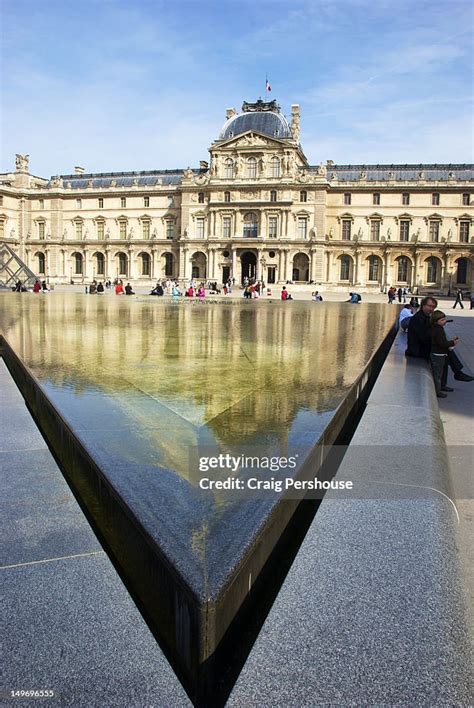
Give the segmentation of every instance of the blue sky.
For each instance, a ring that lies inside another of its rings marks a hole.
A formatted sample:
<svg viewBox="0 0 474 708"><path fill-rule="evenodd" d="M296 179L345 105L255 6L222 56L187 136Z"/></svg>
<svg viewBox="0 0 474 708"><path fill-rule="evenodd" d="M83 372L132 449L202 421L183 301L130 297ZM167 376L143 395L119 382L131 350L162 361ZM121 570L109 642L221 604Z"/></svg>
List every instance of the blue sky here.
<svg viewBox="0 0 474 708"><path fill-rule="evenodd" d="M1 157L0 172L13 170L15 153L30 153L30 171L41 176L70 173L77 164L92 172L183 168L208 158L208 148L221 129L227 107L241 108L242 100L252 101L263 95L266 73L272 86L272 94L288 117L293 102L301 105L301 143L311 165L330 159L337 163L473 162L473 3L469 0L191 0L76 0L2 0L1 60L2 80Z"/></svg>

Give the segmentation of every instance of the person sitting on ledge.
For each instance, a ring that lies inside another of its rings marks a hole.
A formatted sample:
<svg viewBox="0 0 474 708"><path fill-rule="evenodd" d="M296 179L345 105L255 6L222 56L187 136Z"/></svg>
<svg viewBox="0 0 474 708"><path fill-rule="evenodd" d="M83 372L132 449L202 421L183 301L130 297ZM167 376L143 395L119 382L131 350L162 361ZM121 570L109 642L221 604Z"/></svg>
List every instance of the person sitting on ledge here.
<svg viewBox="0 0 474 708"><path fill-rule="evenodd" d="M126 283L128 284L125 287L125 294L128 295L133 295L135 294L130 283Z"/></svg>
<svg viewBox="0 0 474 708"><path fill-rule="evenodd" d="M422 358L429 360L431 352L432 340L431 323L430 318L438 303L434 297L428 296L421 300L421 306L419 311L409 319L407 334L407 347L405 355L409 357ZM454 374L454 379L466 382L473 381L474 377L467 375L462 371L463 365L453 350L449 350L448 355L448 363Z"/></svg>
<svg viewBox="0 0 474 708"><path fill-rule="evenodd" d="M40 292L41 290L41 284L39 280L36 280L33 287L33 292L36 293Z"/></svg>
<svg viewBox="0 0 474 708"><path fill-rule="evenodd" d="M102 294L100 293L104 293L104 286L102 282L103 281L99 281L99 283L97 285L97 293Z"/></svg>
<svg viewBox="0 0 474 708"><path fill-rule="evenodd" d="M123 285L121 281L117 281L115 285L115 294L118 295L122 295L124 294L124 290Z"/></svg>
<svg viewBox="0 0 474 708"><path fill-rule="evenodd" d="M158 281L156 285L152 290L150 293L152 295L159 296L163 296L164 294L164 290L162 286Z"/></svg>
<svg viewBox="0 0 474 708"><path fill-rule="evenodd" d="M418 305L405 304L399 315L399 326L403 332L407 332L409 322L410 318L414 315L418 308Z"/></svg>
<svg viewBox="0 0 474 708"><path fill-rule="evenodd" d="M287 290L286 291L286 286L284 286L282 287L281 296L281 300L283 301L287 301L289 298L289 294Z"/></svg>

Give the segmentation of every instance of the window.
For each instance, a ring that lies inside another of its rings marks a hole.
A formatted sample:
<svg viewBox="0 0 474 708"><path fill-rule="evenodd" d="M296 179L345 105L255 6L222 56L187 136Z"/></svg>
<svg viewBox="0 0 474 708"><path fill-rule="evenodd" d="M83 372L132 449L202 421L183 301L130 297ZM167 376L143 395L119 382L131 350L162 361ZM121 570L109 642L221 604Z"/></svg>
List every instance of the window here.
<svg viewBox="0 0 474 708"><path fill-rule="evenodd" d="M102 198L98 198L98 208L102 209L104 206L104 199Z"/></svg>
<svg viewBox="0 0 474 708"><path fill-rule="evenodd" d="M462 195L462 203L464 206L468 206L470 203L470 194L468 193L466 193Z"/></svg>
<svg viewBox="0 0 474 708"><path fill-rule="evenodd" d="M270 193L270 201L272 202L276 202L277 200L277 193L275 190L271 190Z"/></svg>
<svg viewBox="0 0 474 708"><path fill-rule="evenodd" d="M105 273L105 259L104 254L100 253L96 253L96 271L97 275L102 275L102 277Z"/></svg>
<svg viewBox="0 0 474 708"><path fill-rule="evenodd" d="M3 196L0 196L0 206L3 206Z"/></svg>
<svg viewBox="0 0 474 708"><path fill-rule="evenodd" d="M300 191L300 202L305 203L307 202L307 192L305 191Z"/></svg>
<svg viewBox="0 0 474 708"><path fill-rule="evenodd" d="M170 253L166 253L165 256L165 276L172 276L173 274L173 255Z"/></svg>
<svg viewBox="0 0 474 708"><path fill-rule="evenodd" d="M437 258L431 257L426 260L427 266L427 283L436 283L438 279L438 266L439 262Z"/></svg>
<svg viewBox="0 0 474 708"><path fill-rule="evenodd" d="M459 239L461 243L468 243L469 241L469 229L470 225L469 221L461 221L460 224L460 231L459 233L460 237Z"/></svg>
<svg viewBox="0 0 474 708"><path fill-rule="evenodd" d="M429 240L432 242L438 242L439 240L439 234L440 222L438 221L430 221L429 224Z"/></svg>
<svg viewBox="0 0 474 708"><path fill-rule="evenodd" d="M205 200L205 196L204 192L199 192L198 195L198 203L203 204L204 204Z"/></svg>
<svg viewBox="0 0 474 708"><path fill-rule="evenodd" d="M460 258L457 262L456 280L457 284L467 284L467 258Z"/></svg>
<svg viewBox="0 0 474 708"><path fill-rule="evenodd" d="M3 240L5 233L5 222L2 218L0 221L0 241Z"/></svg>
<svg viewBox="0 0 474 708"><path fill-rule="evenodd" d="M380 277L380 259L376 256L370 256L368 259L368 281L379 281Z"/></svg>
<svg viewBox="0 0 474 708"><path fill-rule="evenodd" d="M144 276L150 276L151 271L150 264L151 262L150 255L146 253L142 253L141 256L141 275Z"/></svg>
<svg viewBox="0 0 474 708"><path fill-rule="evenodd" d="M126 199L125 197L121 197L121 208L125 208L126 206Z"/></svg>
<svg viewBox="0 0 474 708"><path fill-rule="evenodd" d="M373 196L373 205L380 205L380 193L374 193Z"/></svg>
<svg viewBox="0 0 474 708"><path fill-rule="evenodd" d="M376 219L370 221L370 237L372 241L379 241L380 237L380 220Z"/></svg>
<svg viewBox="0 0 474 708"><path fill-rule="evenodd" d="M340 261L340 280L349 280L350 276L350 268L351 260L348 255L342 255Z"/></svg>
<svg viewBox="0 0 474 708"><path fill-rule="evenodd" d="M256 178L257 174L257 161L255 157L250 157L247 162L247 176L250 178Z"/></svg>
<svg viewBox="0 0 474 708"><path fill-rule="evenodd" d="M196 234L198 238L204 238L204 218L197 218L196 221Z"/></svg>
<svg viewBox="0 0 474 708"><path fill-rule="evenodd" d="M44 209L44 199L39 199L38 201L38 205L39 209Z"/></svg>
<svg viewBox="0 0 474 708"><path fill-rule="evenodd" d="M408 193L403 193L402 196L402 204L405 205L409 205L410 203L410 194Z"/></svg>
<svg viewBox="0 0 474 708"><path fill-rule="evenodd" d="M401 256L403 257L398 258L398 266L397 277L399 282L408 282L408 270L409 262L407 257Z"/></svg>
<svg viewBox="0 0 474 708"><path fill-rule="evenodd" d="M45 237L45 222L38 222L38 233L39 239L43 240Z"/></svg>
<svg viewBox="0 0 474 708"><path fill-rule="evenodd" d="M275 156L271 158L270 163L270 177L276 178L280 177L280 161L278 157Z"/></svg>
<svg viewBox="0 0 474 708"><path fill-rule="evenodd" d="M298 238L301 239L306 239L307 237L307 233L308 219L305 217L299 217L298 220Z"/></svg>
<svg viewBox="0 0 474 708"><path fill-rule="evenodd" d="M257 216L254 212L250 212L244 215L243 236L247 238L254 238L258 237L258 220Z"/></svg>
<svg viewBox="0 0 474 708"><path fill-rule="evenodd" d="M172 195L168 196L168 207L171 208L174 206L174 200Z"/></svg>
<svg viewBox="0 0 474 708"><path fill-rule="evenodd" d="M102 221L98 221L97 224L97 236L98 240L104 240L105 223Z"/></svg>
<svg viewBox="0 0 474 708"><path fill-rule="evenodd" d="M83 236L83 225L82 221L76 221L75 224L75 236L77 240L82 240Z"/></svg>
<svg viewBox="0 0 474 708"><path fill-rule="evenodd" d="M268 266L267 271L267 283L270 284L275 284L276 280L276 267L274 266Z"/></svg>
<svg viewBox="0 0 474 708"><path fill-rule="evenodd" d="M231 195L229 191L225 191L227 192L224 192L224 202L229 203L231 200Z"/></svg>
<svg viewBox="0 0 474 708"><path fill-rule="evenodd" d="M174 238L174 221L170 220L166 220L166 239L171 240Z"/></svg>
<svg viewBox="0 0 474 708"><path fill-rule="evenodd" d="M225 161L224 166L224 177L228 179L233 178L234 176L234 163L232 159L228 157Z"/></svg>
<svg viewBox="0 0 474 708"><path fill-rule="evenodd" d="M144 198L144 207L149 207L150 205L150 197L146 196Z"/></svg>
<svg viewBox="0 0 474 708"><path fill-rule="evenodd" d="M433 193L432 196L432 205L435 206L439 206L440 202L440 194L438 193Z"/></svg>
<svg viewBox="0 0 474 708"><path fill-rule="evenodd" d="M76 207L77 209L81 209L82 207L82 199L78 198L77 200L76 198Z"/></svg>
<svg viewBox="0 0 474 708"><path fill-rule="evenodd" d="M82 269L83 259L81 254L79 253L75 253L74 256L74 271L75 275L82 275Z"/></svg>
<svg viewBox="0 0 474 708"><path fill-rule="evenodd" d="M400 223L400 241L403 241L408 242L409 238L410 222L409 220L401 220Z"/></svg>
<svg viewBox="0 0 474 708"><path fill-rule="evenodd" d="M268 237L271 238L277 238L278 234L278 218L275 216L270 216L268 222Z"/></svg>
<svg viewBox="0 0 474 708"><path fill-rule="evenodd" d="M345 193L343 196L343 201L344 205L351 205L351 194L349 193Z"/></svg>
<svg viewBox="0 0 474 708"><path fill-rule="evenodd" d="M223 217L223 237L226 238L230 238L231 234L231 217Z"/></svg>
<svg viewBox="0 0 474 708"><path fill-rule="evenodd" d="M342 240L350 240L351 236L351 221L349 220L343 220L342 223Z"/></svg>
<svg viewBox="0 0 474 708"><path fill-rule="evenodd" d="M119 275L127 275L127 257L125 253L119 253L118 256L118 263Z"/></svg>
<svg viewBox="0 0 474 708"><path fill-rule="evenodd" d="M150 239L150 221L148 220L144 220L142 224L142 235L143 239Z"/></svg>
<svg viewBox="0 0 474 708"><path fill-rule="evenodd" d="M41 253L37 253L38 273L43 274L45 273L45 254Z"/></svg>
<svg viewBox="0 0 474 708"><path fill-rule="evenodd" d="M126 239L127 235L126 230L127 226L127 222L123 220L119 222L119 238L123 240Z"/></svg>

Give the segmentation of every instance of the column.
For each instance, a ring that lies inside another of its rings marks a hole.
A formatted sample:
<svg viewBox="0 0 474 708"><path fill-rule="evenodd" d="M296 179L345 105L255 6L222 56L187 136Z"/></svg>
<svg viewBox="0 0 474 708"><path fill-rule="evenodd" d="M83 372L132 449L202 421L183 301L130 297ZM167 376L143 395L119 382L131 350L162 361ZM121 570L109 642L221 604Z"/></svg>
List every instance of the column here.
<svg viewBox="0 0 474 708"><path fill-rule="evenodd" d="M238 282L237 269L237 249L233 247L231 252L232 258L232 265L231 278L235 278L236 282Z"/></svg>
<svg viewBox="0 0 474 708"><path fill-rule="evenodd" d="M416 251L414 255L415 255L414 262L414 266L412 275L411 284L412 289L417 287L418 285L417 281L418 279L419 262L420 252Z"/></svg>
<svg viewBox="0 0 474 708"><path fill-rule="evenodd" d="M256 280L260 280L261 276L261 265L262 249L257 249L256 271Z"/></svg>
<svg viewBox="0 0 474 708"><path fill-rule="evenodd" d="M314 282L315 278L314 272L315 254L314 250L312 249L311 248L309 252L310 260L309 279Z"/></svg>
<svg viewBox="0 0 474 708"><path fill-rule="evenodd" d="M354 272L354 283L355 285L359 284L360 259L360 251L356 250L354 254L354 261L355 265Z"/></svg>

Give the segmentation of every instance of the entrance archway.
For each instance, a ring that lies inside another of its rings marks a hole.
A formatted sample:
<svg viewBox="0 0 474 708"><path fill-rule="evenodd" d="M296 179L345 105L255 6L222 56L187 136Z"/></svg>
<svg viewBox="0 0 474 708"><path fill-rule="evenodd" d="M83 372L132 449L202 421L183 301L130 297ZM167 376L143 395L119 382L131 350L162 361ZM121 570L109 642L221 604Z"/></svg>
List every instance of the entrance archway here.
<svg viewBox="0 0 474 708"><path fill-rule="evenodd" d="M246 252L241 255L241 282L243 283L246 277L250 280L254 280L256 277L256 269L257 261L256 254L247 250Z"/></svg>

